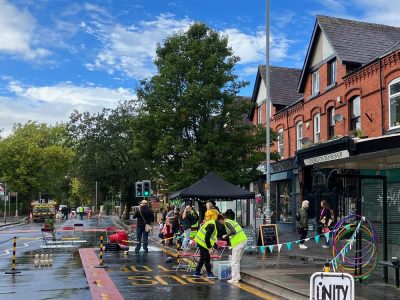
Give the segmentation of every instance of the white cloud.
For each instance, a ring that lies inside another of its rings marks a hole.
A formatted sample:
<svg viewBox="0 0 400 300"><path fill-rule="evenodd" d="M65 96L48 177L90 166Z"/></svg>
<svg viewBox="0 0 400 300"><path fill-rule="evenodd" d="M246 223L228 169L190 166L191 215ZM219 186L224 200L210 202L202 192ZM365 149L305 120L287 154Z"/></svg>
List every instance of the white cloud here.
<svg viewBox="0 0 400 300"><path fill-rule="evenodd" d="M400 1L396 0L376 0L372 1L366 0L353 0L354 4L360 9L365 12L363 19L370 22L386 24L389 25L400 26L400 17L399 19L400 11Z"/></svg>
<svg viewBox="0 0 400 300"><path fill-rule="evenodd" d="M152 21L141 21L135 26L125 27L119 24L111 26L97 22L93 22L84 25L87 32L94 35L99 38L103 45L103 49L98 53L94 62L86 65L89 70L106 70L110 75L117 71L122 72L130 77L139 78L147 77L153 74L154 70L152 62L155 56L156 45L169 35L180 30L184 30L188 28L192 22L189 19L175 20L172 15L161 15Z"/></svg>
<svg viewBox="0 0 400 300"><path fill-rule="evenodd" d="M241 58L239 64L262 63L265 61L266 35L265 31L259 30L252 35L241 32L238 29L232 28L223 31L222 33L228 35L228 42L235 54ZM288 56L288 52L291 41L283 34L275 34L271 33L270 38L270 57L271 61L281 61Z"/></svg>
<svg viewBox="0 0 400 300"><path fill-rule="evenodd" d="M10 133L13 125L16 123L24 123L30 120L41 122L53 125L58 122L67 122L72 111L75 109L92 113L100 112L104 108L115 108L120 101L136 99L134 92L124 88L119 88L111 89L102 87L88 86L75 86L69 83L62 83L57 85L37 87L31 86L26 86L17 81L10 81L7 88L9 93L14 95L6 97L0 97L0 105L2 108L0 111L0 128L4 128L5 132L2 136Z"/></svg>
<svg viewBox="0 0 400 300"><path fill-rule="evenodd" d="M0 0L0 52L19 56L27 60L36 60L48 56L51 51L40 47L36 47L35 35L36 22L32 15L27 11L21 11L9 3L5 0Z"/></svg>

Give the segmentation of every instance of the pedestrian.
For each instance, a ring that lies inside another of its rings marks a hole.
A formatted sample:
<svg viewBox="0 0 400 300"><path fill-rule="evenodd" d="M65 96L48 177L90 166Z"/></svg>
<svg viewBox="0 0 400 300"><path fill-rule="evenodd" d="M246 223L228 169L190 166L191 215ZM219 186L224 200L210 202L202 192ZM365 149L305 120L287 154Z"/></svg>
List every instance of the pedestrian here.
<svg viewBox="0 0 400 300"><path fill-rule="evenodd" d="M321 233L328 233L330 232L330 228L328 228L332 225L333 221L333 214L331 213L331 209L329 204L326 200L322 200L320 204L321 210L320 215L320 219L319 221L321 229ZM321 246L324 248L329 248L329 236L328 234L328 239L324 234L325 238L325 243Z"/></svg>
<svg viewBox="0 0 400 300"><path fill-rule="evenodd" d="M132 217L137 219L137 226L136 230L137 234L137 242L138 242L135 249L135 253L139 253L139 252L141 248L142 239L143 237L143 248L145 253L148 253L148 237L149 233L146 229L146 225L151 225L152 222L154 222L154 213L152 209L148 206L148 204L147 200L142 200L138 209Z"/></svg>
<svg viewBox="0 0 400 300"><path fill-rule="evenodd" d="M232 252L231 267L232 278L227 282L231 283L236 284L241 280L240 273L240 262L245 248L247 244L247 237L242 228L237 222L228 218L218 218L218 221L226 227L227 234L223 235L223 239L229 238L230 244L232 248Z"/></svg>
<svg viewBox="0 0 400 300"><path fill-rule="evenodd" d="M84 208L85 207L81 206L78 208L78 212L80 216L80 219L83 220L84 212Z"/></svg>
<svg viewBox="0 0 400 300"><path fill-rule="evenodd" d="M192 225L196 224L198 220L198 218L197 214L194 210L191 205L187 205L182 215L181 224L182 222L182 227L184 231L184 237L182 245L182 249L186 249L190 240L190 236Z"/></svg>
<svg viewBox="0 0 400 300"><path fill-rule="evenodd" d="M217 220L219 213L217 209L215 207L211 201L208 201L206 204L206 208L207 208L204 219L204 222L206 222L210 220Z"/></svg>
<svg viewBox="0 0 400 300"><path fill-rule="evenodd" d="M201 270L204 264L207 272L207 278L216 278L216 276L212 273L211 268L211 261L210 263L211 257L209 253L213 251L213 247L217 239L217 228L215 220L209 220L204 223L200 228L197 233L194 239L198 246L200 254L200 258L196 267L196 269L192 276L197 277L201 277ZM217 220L220 218L225 218L221 215L217 216Z"/></svg>
<svg viewBox="0 0 400 300"><path fill-rule="evenodd" d="M67 207L63 206L65 207L62 207L61 211L63 215L62 218L63 219L67 219L67 209L68 211Z"/></svg>
<svg viewBox="0 0 400 300"><path fill-rule="evenodd" d="M304 245L306 237L307 237L308 229L308 214L309 202L308 200L305 200L302 202L302 206L300 212L300 218L298 227L298 231L300 235L300 243L299 248L301 249L305 249L309 248L305 245Z"/></svg>
<svg viewBox="0 0 400 300"><path fill-rule="evenodd" d="M235 213L232 209L228 209L224 214L226 218L231 220L235 220Z"/></svg>

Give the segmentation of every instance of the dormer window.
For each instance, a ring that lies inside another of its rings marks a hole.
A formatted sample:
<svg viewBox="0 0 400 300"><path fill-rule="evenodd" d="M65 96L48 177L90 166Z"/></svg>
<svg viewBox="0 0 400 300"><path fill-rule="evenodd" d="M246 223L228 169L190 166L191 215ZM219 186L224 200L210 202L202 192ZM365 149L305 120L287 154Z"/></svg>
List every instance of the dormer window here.
<svg viewBox="0 0 400 300"><path fill-rule="evenodd" d="M329 62L328 63L327 67L328 71L328 77L327 86L333 86L336 82L336 60L333 60Z"/></svg>
<svg viewBox="0 0 400 300"><path fill-rule="evenodd" d="M319 92L319 70L318 70L313 73L312 74L312 95L317 95Z"/></svg>

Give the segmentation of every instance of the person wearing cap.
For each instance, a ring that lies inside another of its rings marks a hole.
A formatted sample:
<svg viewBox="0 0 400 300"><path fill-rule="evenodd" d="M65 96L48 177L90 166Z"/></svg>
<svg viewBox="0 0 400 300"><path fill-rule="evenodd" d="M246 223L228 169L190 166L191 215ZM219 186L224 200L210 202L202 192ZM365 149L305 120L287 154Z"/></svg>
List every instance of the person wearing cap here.
<svg viewBox="0 0 400 300"><path fill-rule="evenodd" d="M135 253L139 253L139 252L141 248L142 239L143 237L143 248L145 253L148 253L148 237L149 233L145 230L146 224L150 225L154 220L154 215L153 211L148 205L148 204L147 200L142 200L140 203L139 209L134 214L133 218L137 218L137 227L136 231L137 235L137 242L138 242L135 249Z"/></svg>

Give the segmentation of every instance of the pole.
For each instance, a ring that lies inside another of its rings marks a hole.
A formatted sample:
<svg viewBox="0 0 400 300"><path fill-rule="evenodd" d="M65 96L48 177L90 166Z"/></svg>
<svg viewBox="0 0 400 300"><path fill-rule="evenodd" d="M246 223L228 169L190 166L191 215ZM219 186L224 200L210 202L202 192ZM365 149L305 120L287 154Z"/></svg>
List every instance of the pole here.
<svg viewBox="0 0 400 300"><path fill-rule="evenodd" d="M12 262L12 266L11 271L6 271L5 274L13 274L11 275L17 274L22 272L16 270L16 238L14 235L13 240L13 249Z"/></svg>
<svg viewBox="0 0 400 300"><path fill-rule="evenodd" d="M269 42L270 32L269 34L270 28L270 0L266 0L266 72L265 76L266 94L265 103L266 101L266 166L265 164L266 176L265 192L266 200L266 208L264 212L266 218L270 223L271 218L270 201L270 110L271 112L270 105L270 94L269 77L269 73L270 65L269 67L270 57L269 48L270 40Z"/></svg>
<svg viewBox="0 0 400 300"><path fill-rule="evenodd" d="M97 208L97 199L98 201L97 196L97 188L98 184L96 180L95 185L95 209L96 215L98 213Z"/></svg>
<svg viewBox="0 0 400 300"><path fill-rule="evenodd" d="M4 200L5 204L3 205L5 206L4 211L4 223L6 223L6 219L7 205L7 184L5 183L4 195L5 199L4 198L5 202Z"/></svg>
<svg viewBox="0 0 400 300"><path fill-rule="evenodd" d="M94 268L108 268L108 266L104 264L103 259L103 235L100 236L100 240L99 257L99 265L98 265Z"/></svg>
<svg viewBox="0 0 400 300"><path fill-rule="evenodd" d="M8 198L9 210L9 217L11 217L11 197L10 199L11 195L9 191L8 193L8 197L7 200Z"/></svg>
<svg viewBox="0 0 400 300"><path fill-rule="evenodd" d="M16 192L16 212L15 215L17 219L18 217L18 192Z"/></svg>

